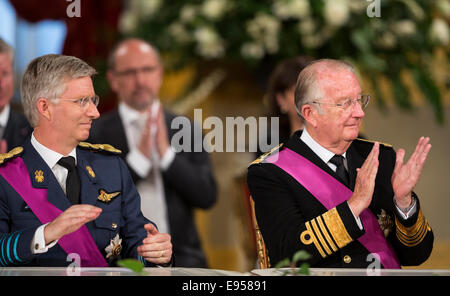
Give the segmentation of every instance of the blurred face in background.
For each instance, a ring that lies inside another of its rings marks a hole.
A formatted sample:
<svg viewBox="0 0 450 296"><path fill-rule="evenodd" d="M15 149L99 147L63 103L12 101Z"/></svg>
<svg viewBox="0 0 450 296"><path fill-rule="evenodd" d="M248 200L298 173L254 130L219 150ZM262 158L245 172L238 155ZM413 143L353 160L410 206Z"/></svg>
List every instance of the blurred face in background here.
<svg viewBox="0 0 450 296"><path fill-rule="evenodd" d="M158 55L150 45L138 40L131 40L124 43L116 50L115 57L115 62L114 69L108 70L108 80L113 91L117 93L119 100L125 103L132 108L139 111L144 111L154 100L158 98L159 91L162 83L163 69Z"/></svg>
<svg viewBox="0 0 450 296"><path fill-rule="evenodd" d="M0 113L4 108L10 102L13 96L14 92L14 80L12 60L11 56L7 53L0 53Z"/></svg>
<svg viewBox="0 0 450 296"><path fill-rule="evenodd" d="M295 84L281 93L277 93L276 97L277 103L280 109L280 110L283 114L287 114L290 118L294 118L298 117L297 110L295 104L294 96L295 90Z"/></svg>

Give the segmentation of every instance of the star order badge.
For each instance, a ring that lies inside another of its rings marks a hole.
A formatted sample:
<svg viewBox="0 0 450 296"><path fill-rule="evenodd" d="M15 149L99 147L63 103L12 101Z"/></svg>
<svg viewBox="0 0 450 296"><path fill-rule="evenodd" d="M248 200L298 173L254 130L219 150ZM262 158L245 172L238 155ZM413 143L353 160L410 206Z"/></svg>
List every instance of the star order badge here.
<svg viewBox="0 0 450 296"><path fill-rule="evenodd" d="M109 193L105 192L107 191L103 189L100 189L99 192L98 200L100 201L108 204L109 203L117 196L121 193L120 191Z"/></svg>
<svg viewBox="0 0 450 296"><path fill-rule="evenodd" d="M386 212L384 209L382 209L381 214L377 215L378 217L378 222L382 231L383 231L384 236L387 237L392 229L393 227L393 222L391 218Z"/></svg>
<svg viewBox="0 0 450 296"><path fill-rule="evenodd" d="M105 249L106 254L107 252L106 259L112 259L120 255L122 248L121 244L122 242L122 238L121 240L118 233L114 238L110 240L110 243Z"/></svg>
<svg viewBox="0 0 450 296"><path fill-rule="evenodd" d="M36 170L35 173L35 179L38 183L42 183L44 180L44 175L42 170Z"/></svg>

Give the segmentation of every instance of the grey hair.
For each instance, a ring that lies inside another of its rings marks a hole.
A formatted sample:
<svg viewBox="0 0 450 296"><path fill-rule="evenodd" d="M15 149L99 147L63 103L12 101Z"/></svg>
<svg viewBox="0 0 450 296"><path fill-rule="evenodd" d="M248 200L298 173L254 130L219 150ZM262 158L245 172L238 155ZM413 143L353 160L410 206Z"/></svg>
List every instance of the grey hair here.
<svg viewBox="0 0 450 296"><path fill-rule="evenodd" d="M45 98L49 100L55 100L63 94L65 90L65 81L85 77L90 77L96 74L96 70L85 62L78 58L71 56L53 54L49 54L36 58L30 62L22 78L21 87L21 98L24 112L32 127L34 127L38 124L39 114L36 104L39 98Z"/></svg>
<svg viewBox="0 0 450 296"><path fill-rule="evenodd" d="M115 70L116 62L116 56L119 49L126 43L130 41L137 41L147 45L151 48L156 55L157 58L160 65L162 66L163 64L160 54L156 47L155 47L150 43L142 39L134 38L129 38L121 41L115 45L109 54L107 60L107 65L108 69L113 71Z"/></svg>
<svg viewBox="0 0 450 296"><path fill-rule="evenodd" d="M11 61L12 64L14 61L14 57L15 53L13 48L1 38L0 39L0 53L5 53L9 55L10 55Z"/></svg>
<svg viewBox="0 0 450 296"><path fill-rule="evenodd" d="M297 81L294 95L296 108L302 122L305 123L305 120L302 115L301 112L303 105L310 104L316 100L322 100L324 95L317 78L317 74L321 65L329 69L343 69L355 73L354 67L349 63L345 61L340 60L326 59L321 59L312 62L300 72ZM322 112L319 105L317 107L319 112Z"/></svg>

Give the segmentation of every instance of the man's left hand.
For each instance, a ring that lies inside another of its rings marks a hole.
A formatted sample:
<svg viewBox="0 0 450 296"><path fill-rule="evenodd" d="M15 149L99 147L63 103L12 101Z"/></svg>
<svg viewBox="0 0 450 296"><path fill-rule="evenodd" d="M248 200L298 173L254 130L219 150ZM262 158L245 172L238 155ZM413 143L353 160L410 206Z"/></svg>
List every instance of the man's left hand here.
<svg viewBox="0 0 450 296"><path fill-rule="evenodd" d="M411 194L420 177L422 169L428 154L431 148L431 144L429 144L430 139L427 137L421 137L419 140L415 150L406 164L403 164L405 149L398 149L396 156L396 163L391 180L395 196L395 201L398 207L403 208L407 208L412 202Z"/></svg>
<svg viewBox="0 0 450 296"><path fill-rule="evenodd" d="M139 255L149 262L156 264L165 264L171 262L172 252L171 235L164 233L159 233L155 226L150 223L144 226L147 232L147 237L143 240L143 244L137 248L138 254Z"/></svg>

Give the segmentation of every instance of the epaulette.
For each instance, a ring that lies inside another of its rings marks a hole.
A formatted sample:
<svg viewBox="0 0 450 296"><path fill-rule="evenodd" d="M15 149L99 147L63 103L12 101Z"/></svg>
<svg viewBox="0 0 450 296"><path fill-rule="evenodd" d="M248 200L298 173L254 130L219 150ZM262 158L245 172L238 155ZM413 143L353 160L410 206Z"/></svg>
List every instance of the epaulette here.
<svg viewBox="0 0 450 296"><path fill-rule="evenodd" d="M357 140L370 143L374 144L376 141L364 139L358 138L355 140ZM378 141L380 144L381 145L391 148L393 147L393 145L386 143L380 142Z"/></svg>
<svg viewBox="0 0 450 296"><path fill-rule="evenodd" d="M113 154L117 154L115 155L122 153L122 151L115 148L111 145L107 144L93 144L86 142L80 142L78 146L82 148L83 148L97 152L107 152Z"/></svg>
<svg viewBox="0 0 450 296"><path fill-rule="evenodd" d="M20 155L23 151L23 147L16 147L9 151L10 152L0 154L0 164L6 163L9 160L14 158L15 157Z"/></svg>
<svg viewBox="0 0 450 296"><path fill-rule="evenodd" d="M284 144L282 143L277 146L271 149L271 150L264 154L260 156L249 165L257 164L263 161L263 160L274 152L281 148L281 146Z"/></svg>

